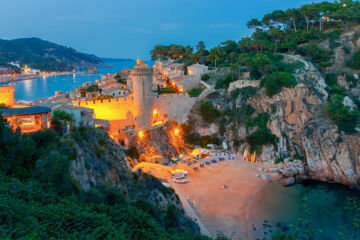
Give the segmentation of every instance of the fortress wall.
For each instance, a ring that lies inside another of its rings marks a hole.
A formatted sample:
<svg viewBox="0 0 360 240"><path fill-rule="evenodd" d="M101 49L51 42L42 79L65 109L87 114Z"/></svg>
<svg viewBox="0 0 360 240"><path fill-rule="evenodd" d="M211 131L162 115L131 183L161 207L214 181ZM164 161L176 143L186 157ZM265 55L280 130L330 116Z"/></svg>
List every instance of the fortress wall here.
<svg viewBox="0 0 360 240"><path fill-rule="evenodd" d="M167 116L170 120L174 120L179 123L186 123L187 119L188 119L188 115L194 104L195 104L196 98L192 98L186 93L181 93L179 94L163 94L158 97L154 97L153 104L154 108L158 110L159 114L162 115L166 114Z"/></svg>
<svg viewBox="0 0 360 240"><path fill-rule="evenodd" d="M15 91L15 87L13 86L7 86L5 87L0 87L0 104L4 104L9 107L13 107L15 103L14 93Z"/></svg>
<svg viewBox="0 0 360 240"><path fill-rule="evenodd" d="M238 81L231 82L229 86L228 91L230 92L238 88L242 88L250 86L253 87L258 87L260 85L260 81L256 80L236 80Z"/></svg>
<svg viewBox="0 0 360 240"><path fill-rule="evenodd" d="M199 88L200 84L200 77L194 76L190 79L182 80L183 81L179 81L175 82L178 83L176 84L183 88L183 91L186 92L194 88Z"/></svg>
<svg viewBox="0 0 360 240"><path fill-rule="evenodd" d="M129 119L129 113L133 115L135 110L134 107L134 100L131 96L126 98L115 98L103 100L88 101L84 100L79 101L75 101L71 104L74 106L79 106L94 109L95 117L96 119L113 120L124 120Z"/></svg>

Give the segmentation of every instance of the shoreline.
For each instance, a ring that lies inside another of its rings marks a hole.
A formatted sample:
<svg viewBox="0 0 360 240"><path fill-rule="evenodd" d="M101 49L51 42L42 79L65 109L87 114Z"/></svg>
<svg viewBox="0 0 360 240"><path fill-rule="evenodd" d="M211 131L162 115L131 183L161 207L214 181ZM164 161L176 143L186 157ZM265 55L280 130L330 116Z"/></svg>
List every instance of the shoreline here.
<svg viewBox="0 0 360 240"><path fill-rule="evenodd" d="M98 73L75 72L60 72L58 73L50 73L35 75L20 75L12 77L6 76L0 76L0 85L2 85L14 83L28 80L32 80L44 77L61 76L63 76L75 74L84 74L93 75ZM4 79L4 80L1 78L11 78L9 79Z"/></svg>
<svg viewBox="0 0 360 240"><path fill-rule="evenodd" d="M141 168L145 171L160 179L166 179L175 191L180 197L183 206L188 214L190 209L191 216L197 215L199 225L201 229L209 232L212 237L216 237L216 233L220 232L231 239L237 239L240 237L243 239L252 239L251 226L251 220L256 218L252 209L256 206L270 183L268 179L261 178L257 177L259 165L250 163L238 158L233 160L227 160L206 166L195 172L191 166L181 163L176 166L166 167L159 165L142 163L133 169ZM179 184L171 182L171 177L169 173L169 169L183 169L188 171L188 176L189 182L185 184ZM227 185L228 189L220 189L223 184ZM277 178L272 176L272 180L275 182ZM212 154L211 158L219 158Z"/></svg>

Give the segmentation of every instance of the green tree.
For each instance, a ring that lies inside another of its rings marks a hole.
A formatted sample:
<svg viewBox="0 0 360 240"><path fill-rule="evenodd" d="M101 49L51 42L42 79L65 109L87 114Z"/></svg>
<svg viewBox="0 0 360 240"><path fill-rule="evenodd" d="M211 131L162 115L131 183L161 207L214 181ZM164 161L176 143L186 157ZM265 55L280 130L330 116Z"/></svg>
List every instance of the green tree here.
<svg viewBox="0 0 360 240"><path fill-rule="evenodd" d="M306 21L306 32L309 32L310 22L313 20L318 19L319 9L315 6L317 5L311 4L307 4L309 5L305 5L301 7L300 6L299 12L302 14Z"/></svg>
<svg viewBox="0 0 360 240"><path fill-rule="evenodd" d="M290 9L286 10L284 14L285 14L286 18L290 21L294 31L297 32L297 26L299 19L300 21L301 15L298 9L292 8L294 9Z"/></svg>
<svg viewBox="0 0 360 240"><path fill-rule="evenodd" d="M337 94L333 94L330 98L329 102L326 104L325 108L326 112L331 119L336 123L339 129L339 131L343 131L346 133L351 134L356 132L355 127L356 129L356 125L359 123L360 117L360 113L357 109L351 110L349 106L344 106L343 101L343 96Z"/></svg>
<svg viewBox="0 0 360 240"><path fill-rule="evenodd" d="M263 25L263 23L257 19L253 19L251 20L247 23L247 27L250 28L255 28L253 29L257 28L261 28Z"/></svg>
<svg viewBox="0 0 360 240"><path fill-rule="evenodd" d="M211 102L212 101L202 101L200 105L200 113L204 121L208 123L212 123L217 120L218 117L220 117L221 113L215 108L213 106Z"/></svg>

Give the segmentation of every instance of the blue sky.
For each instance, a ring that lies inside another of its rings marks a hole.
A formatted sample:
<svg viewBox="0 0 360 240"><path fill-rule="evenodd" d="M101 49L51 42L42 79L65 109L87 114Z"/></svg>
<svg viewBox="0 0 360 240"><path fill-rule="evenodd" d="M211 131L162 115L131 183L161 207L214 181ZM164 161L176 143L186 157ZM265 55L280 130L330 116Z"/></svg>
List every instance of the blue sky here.
<svg viewBox="0 0 360 240"><path fill-rule="evenodd" d="M169 44L174 43L195 46L198 41L203 40L208 48L217 45L221 42L229 39L238 40L250 32L246 27L247 21L253 18L260 18L265 14L274 10L298 7L305 3L320 2L316 0L184 0L53 0L0 0L0 39L11 39L23 37L37 37L71 47L83 52L95 54L100 57L139 58L150 59L149 51L157 44Z"/></svg>

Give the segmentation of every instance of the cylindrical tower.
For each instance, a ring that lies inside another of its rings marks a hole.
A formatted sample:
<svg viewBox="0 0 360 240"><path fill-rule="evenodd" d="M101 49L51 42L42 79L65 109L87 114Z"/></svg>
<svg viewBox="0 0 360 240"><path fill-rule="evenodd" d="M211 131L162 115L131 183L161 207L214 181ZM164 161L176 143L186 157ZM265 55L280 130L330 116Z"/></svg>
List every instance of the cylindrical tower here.
<svg viewBox="0 0 360 240"><path fill-rule="evenodd" d="M137 63L131 71L131 75L133 87L134 100L135 104L135 128L140 129L145 128L151 126L152 122L152 110L153 104L152 85L153 69L144 64L142 59L138 59Z"/></svg>

